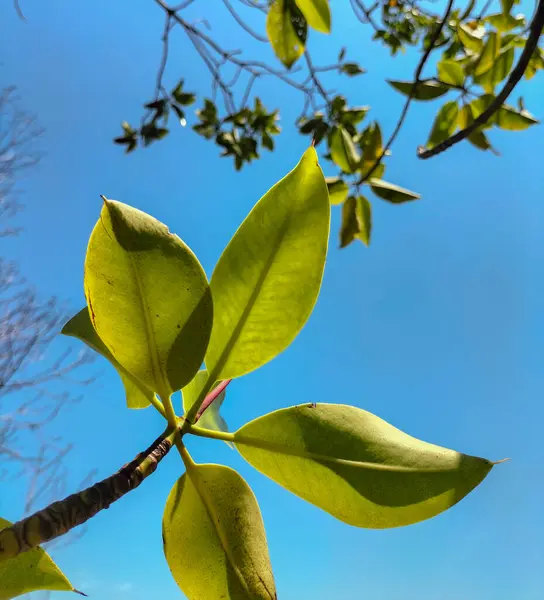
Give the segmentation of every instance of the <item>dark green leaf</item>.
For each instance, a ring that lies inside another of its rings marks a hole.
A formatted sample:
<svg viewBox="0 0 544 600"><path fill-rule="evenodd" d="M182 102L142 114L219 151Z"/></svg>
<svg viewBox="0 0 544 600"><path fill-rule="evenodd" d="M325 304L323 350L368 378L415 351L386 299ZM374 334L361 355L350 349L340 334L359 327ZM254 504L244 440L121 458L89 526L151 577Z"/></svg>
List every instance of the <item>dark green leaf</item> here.
<svg viewBox="0 0 544 600"><path fill-rule="evenodd" d="M428 147L431 148L448 138L456 129L459 107L455 101L451 101L445 104L438 112L435 118L433 125L427 144Z"/></svg>
<svg viewBox="0 0 544 600"><path fill-rule="evenodd" d="M371 178L369 181L370 187L375 194L382 199L392 203L402 203L419 199L420 195L385 181L375 178Z"/></svg>
<svg viewBox="0 0 544 600"><path fill-rule="evenodd" d="M413 95L412 92L414 86L413 82L405 81L396 81L388 80L388 83L396 90L407 96L411 94L414 99L424 101L428 101L433 100L447 93L450 89L450 87L434 81L427 81L419 83Z"/></svg>
<svg viewBox="0 0 544 600"><path fill-rule="evenodd" d="M361 68L357 63L344 63L340 68L340 72L341 72L350 76L354 76L366 73L366 70Z"/></svg>
<svg viewBox="0 0 544 600"><path fill-rule="evenodd" d="M489 141L486 135L481 130L477 130L468 136L468 140L471 144L477 148L485 151L490 149L493 153L498 154L497 150L494 150Z"/></svg>
<svg viewBox="0 0 544 600"><path fill-rule="evenodd" d="M181 126L185 126L186 124L185 114L183 110L176 105L175 104L171 104L171 106L178 118Z"/></svg>
<svg viewBox="0 0 544 600"><path fill-rule="evenodd" d="M367 246L369 246L372 226L372 221L371 204L365 197L361 196L356 197L350 196L345 202L342 208L342 223L340 233L340 247L343 248L350 244L355 239L359 239Z"/></svg>

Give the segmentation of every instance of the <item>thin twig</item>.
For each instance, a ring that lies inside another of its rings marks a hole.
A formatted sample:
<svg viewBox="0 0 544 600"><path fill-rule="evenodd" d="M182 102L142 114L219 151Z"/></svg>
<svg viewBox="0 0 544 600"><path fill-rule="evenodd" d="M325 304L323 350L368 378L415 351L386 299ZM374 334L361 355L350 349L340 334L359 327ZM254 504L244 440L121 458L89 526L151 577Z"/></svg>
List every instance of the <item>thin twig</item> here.
<svg viewBox="0 0 544 600"><path fill-rule="evenodd" d="M379 156L371 167L364 176L359 180L358 184L368 181L381 163L383 159L395 140L401 129L418 86L421 81L421 75L425 65L429 57L432 52L453 7L454 0L449 0L440 24L436 29L431 39L427 48L419 62L414 75L414 83L402 111L396 126L394 130Z"/></svg>
<svg viewBox="0 0 544 600"><path fill-rule="evenodd" d="M238 24L241 27L249 34L254 38L259 41L265 43L270 43L267 37L259 34L255 31L246 23L242 19L234 9L232 5L229 0L222 0L225 6L231 14Z"/></svg>
<svg viewBox="0 0 544 600"><path fill-rule="evenodd" d="M500 92L485 110L467 127L451 136L433 148L426 150L420 146L417 153L419 159L427 159L435 156L443 152L468 137L481 126L487 123L492 116L497 112L522 78L536 48L544 27L544 0L540 0L530 28L530 32L524 48L516 65L504 86Z"/></svg>

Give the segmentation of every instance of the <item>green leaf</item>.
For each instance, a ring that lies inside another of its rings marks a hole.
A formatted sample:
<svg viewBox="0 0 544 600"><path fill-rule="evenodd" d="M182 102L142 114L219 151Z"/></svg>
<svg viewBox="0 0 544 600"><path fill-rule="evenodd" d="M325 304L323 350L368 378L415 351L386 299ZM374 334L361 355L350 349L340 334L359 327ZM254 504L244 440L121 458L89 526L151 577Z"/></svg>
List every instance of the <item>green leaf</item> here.
<svg viewBox="0 0 544 600"><path fill-rule="evenodd" d="M442 59L437 66L438 77L440 81L449 84L460 87L463 86L465 78L464 70L460 64L454 60Z"/></svg>
<svg viewBox="0 0 544 600"><path fill-rule="evenodd" d="M486 135L481 130L477 130L469 135L467 139L474 146L479 149L485 151L490 150L497 155L498 153L491 145Z"/></svg>
<svg viewBox="0 0 544 600"><path fill-rule="evenodd" d="M263 365L284 350L298 334L312 311L320 289L327 251L330 215L330 207L326 183L318 163L315 148L309 148L295 168L263 196L243 222L218 261L211 280L214 309L214 324L205 362L211 377L215 380L239 377Z"/></svg>
<svg viewBox="0 0 544 600"><path fill-rule="evenodd" d="M372 226L372 219L371 204L365 197L361 196L356 197L350 196L344 204L342 210L342 223L340 233L340 247L343 248L350 244L355 239L359 239L367 246L369 246Z"/></svg>
<svg viewBox="0 0 544 600"><path fill-rule="evenodd" d="M464 105L458 113L457 120L457 125L459 129L464 129L470 125L473 121L472 111L469 105Z"/></svg>
<svg viewBox="0 0 544 600"><path fill-rule="evenodd" d="M60 570L47 552L39 546L0 563L0 600L9 600L34 591L76 591L66 577ZM0 517L0 531L12 525L12 523Z"/></svg>
<svg viewBox="0 0 544 600"><path fill-rule="evenodd" d="M431 148L448 138L456 129L459 107L455 101L451 101L443 105L436 115L430 135L427 143L427 147Z"/></svg>
<svg viewBox="0 0 544 600"><path fill-rule="evenodd" d="M434 81L423 81L418 84L415 92L412 96L415 100L426 101L433 100L446 94L450 89L449 87ZM410 96L414 85L414 82L404 81L398 81L388 80L388 82L392 87L406 96Z"/></svg>
<svg viewBox="0 0 544 600"><path fill-rule="evenodd" d="M515 17L511 15L507 15L499 13L486 17L486 21L488 22L500 32L506 32L511 30L517 27L523 27L527 21L523 15L518 15Z"/></svg>
<svg viewBox="0 0 544 600"><path fill-rule="evenodd" d="M223 390L220 394L203 414L198 421L199 426L210 430L228 432L229 430L227 423L221 415L220 410L226 396L226 390ZM183 411L186 415L197 400L208 379L208 374L207 370L200 370L190 383L182 389L182 395ZM232 447L230 442L225 443Z"/></svg>
<svg viewBox="0 0 544 600"><path fill-rule="evenodd" d="M350 135L343 127L335 127L331 135L330 142L330 151L332 159L345 173L352 173L356 171L361 159Z"/></svg>
<svg viewBox="0 0 544 600"><path fill-rule="evenodd" d="M331 14L329 4L329 0L295 0L298 7L304 16L309 26L318 31L324 33L330 33L331 29Z"/></svg>
<svg viewBox="0 0 544 600"><path fill-rule="evenodd" d="M247 424L234 434L234 443L244 458L258 470L290 491L348 524L368 528L387 528L404 526L431 518L456 504L484 479L493 466L488 460L469 456L415 439L370 413L351 406L332 404L318 404L293 407L272 412Z"/></svg>
<svg viewBox="0 0 544 600"><path fill-rule="evenodd" d="M474 30L462 23L459 23L457 27L457 32L459 39L467 51L469 51L478 54L482 51L484 43L483 38L485 31L481 28Z"/></svg>
<svg viewBox="0 0 544 600"><path fill-rule="evenodd" d="M202 267L190 249L164 225L149 215L119 202L105 199L100 217L90 237L85 264L85 293L93 325L105 345L121 366L145 386L162 397L182 388L194 377L202 362L209 338L212 322L212 303L209 285Z"/></svg>
<svg viewBox="0 0 544 600"><path fill-rule="evenodd" d="M107 348L98 335L92 324L88 308L85 307L65 324L61 332L64 335L74 337L82 341L89 347L103 356L108 360L117 371L123 383L125 390L127 408L136 409L146 408L150 403L154 393L148 389L122 367Z"/></svg>
<svg viewBox="0 0 544 600"><path fill-rule="evenodd" d="M392 203L401 203L419 199L420 195L398 186L376 178L371 178L369 182L372 191L380 198Z"/></svg>
<svg viewBox="0 0 544 600"><path fill-rule="evenodd" d="M339 177L329 177L324 180L326 181L329 194L330 203L334 205L341 204L344 202L347 196L349 189L348 185Z"/></svg>
<svg viewBox="0 0 544 600"><path fill-rule="evenodd" d="M266 24L267 35L274 51L279 60L289 69L300 57L304 52L307 34L307 25L306 21L298 9L293 0L274 0L269 9Z"/></svg>
<svg viewBox="0 0 544 600"><path fill-rule="evenodd" d="M230 600L276 600L276 593L262 518L255 496L248 485L237 472L225 466L209 464L205 465L192 465L173 487L167 499L163 519L163 543L166 560L176 582L189 600L219 599Z"/></svg>
<svg viewBox="0 0 544 600"><path fill-rule="evenodd" d="M357 63L344 63L340 68L340 72L345 74L351 77L366 73L366 71L360 67Z"/></svg>
<svg viewBox="0 0 544 600"><path fill-rule="evenodd" d="M495 96L491 94L485 94L480 97L475 99L471 102L469 106L470 106L473 118L475 119L481 115L489 106L494 100ZM488 129L493 126L494 116L487 122L480 127L483 129Z"/></svg>
<svg viewBox="0 0 544 600"><path fill-rule="evenodd" d="M500 108L495 115L495 122L497 126L503 129L513 131L519 131L524 130L531 126L540 123L528 110L518 110L514 107L504 104Z"/></svg>
<svg viewBox="0 0 544 600"><path fill-rule="evenodd" d="M493 93L497 84L499 83L509 74L513 64L515 51L513 47L509 47L501 52L491 68L484 73L478 76L474 76L474 82L479 85L489 94Z"/></svg>
<svg viewBox="0 0 544 600"><path fill-rule="evenodd" d="M489 35L481 53L479 60L475 67L474 75L478 76L484 73L492 67L499 54L500 48L500 36L495 32L491 32Z"/></svg>
<svg viewBox="0 0 544 600"><path fill-rule="evenodd" d="M515 3L518 3L514 0L502 0L500 1L503 14L510 14L512 8Z"/></svg>

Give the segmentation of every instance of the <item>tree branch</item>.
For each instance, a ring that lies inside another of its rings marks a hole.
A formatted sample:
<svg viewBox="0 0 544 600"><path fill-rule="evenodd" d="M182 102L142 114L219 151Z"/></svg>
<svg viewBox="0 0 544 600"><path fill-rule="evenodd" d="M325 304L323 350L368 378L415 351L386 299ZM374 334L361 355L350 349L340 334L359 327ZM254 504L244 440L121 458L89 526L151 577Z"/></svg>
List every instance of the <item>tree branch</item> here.
<svg viewBox="0 0 544 600"><path fill-rule="evenodd" d="M451 136L431 149L426 150L420 146L417 152L418 158L423 159L428 159L441 153L468 137L481 126L488 122L491 117L497 112L522 78L528 65L534 51L538 45L538 42L544 26L544 0L540 0L530 27L530 32L527 41L518 61L501 91L484 111L467 127Z"/></svg>
<svg viewBox="0 0 544 600"><path fill-rule="evenodd" d="M75 527L82 524L140 485L142 481L155 471L159 463L170 450L179 431L178 429L168 429L143 452L113 475L76 494L54 503L7 528L0 531L0 562L16 556L20 553L27 551L66 533Z"/></svg>

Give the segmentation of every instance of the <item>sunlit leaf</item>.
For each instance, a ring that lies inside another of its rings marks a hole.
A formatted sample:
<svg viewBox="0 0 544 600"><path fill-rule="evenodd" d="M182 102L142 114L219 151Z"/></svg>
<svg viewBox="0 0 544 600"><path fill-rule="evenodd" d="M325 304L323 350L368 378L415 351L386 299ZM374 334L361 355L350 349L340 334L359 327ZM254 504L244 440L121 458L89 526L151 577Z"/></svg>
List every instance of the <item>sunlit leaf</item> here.
<svg viewBox="0 0 544 600"><path fill-rule="evenodd" d="M220 410L226 396L226 390L223 390L207 410L203 413L198 422L198 426L208 429L218 431L228 432L229 430L227 423L220 413ZM201 392L208 379L208 374L207 370L200 370L190 383L182 389L182 394L183 412L186 414L198 399ZM227 441L228 446L233 445Z"/></svg>
<svg viewBox="0 0 544 600"><path fill-rule="evenodd" d="M523 27L526 22L524 15L519 15L515 16L498 13L486 17L486 21L488 22L500 32L506 32L511 30L517 27Z"/></svg>
<svg viewBox="0 0 544 600"><path fill-rule="evenodd" d="M464 82L465 76L462 66L454 60L442 59L437 66L438 77L441 82L447 83L456 86L463 86Z"/></svg>
<svg viewBox="0 0 544 600"><path fill-rule="evenodd" d="M495 32L491 32L484 46L477 64L474 71L474 75L478 76L484 73L491 68L498 56L500 49L500 36Z"/></svg>
<svg viewBox="0 0 544 600"><path fill-rule="evenodd" d="M106 358L117 371L123 383L125 390L127 408L138 409L148 407L153 396L153 392L148 389L121 366L101 340L93 326L90 317L88 308L86 307L69 320L60 332L64 335L74 337L82 341L91 348Z"/></svg>
<svg viewBox="0 0 544 600"><path fill-rule="evenodd" d="M300 405L276 411L250 422L234 434L234 443L244 458L257 469L293 493L324 510L340 520L354 526L370 528L387 528L403 526L431 518L456 504L481 482L492 468L492 464L487 460L466 455L421 441L406 434L369 412L351 406L332 404Z"/></svg>
<svg viewBox="0 0 544 600"><path fill-rule="evenodd" d="M329 196L330 203L334 205L343 203L347 196L349 189L348 185L339 177L327 177L326 180Z"/></svg>
<svg viewBox="0 0 544 600"><path fill-rule="evenodd" d="M260 200L246 218L219 259L211 280L214 309L214 325L205 361L211 377L216 380L238 377L263 365L285 349L298 334L312 311L319 292L326 258L329 231L330 207L326 183L319 165L315 148L306 151L298 165Z"/></svg>
<svg viewBox="0 0 544 600"><path fill-rule="evenodd" d="M352 138L346 130L342 127L337 127L332 132L330 140L330 152L333 160L345 173L352 173L356 171L361 158L356 148Z"/></svg>
<svg viewBox="0 0 544 600"><path fill-rule="evenodd" d="M0 600L9 600L34 591L76 591L48 554L40 546L17 555L0 563ZM0 517L0 531L12 525L12 523ZM17 540L13 540L13 544L18 544Z"/></svg>
<svg viewBox="0 0 544 600"><path fill-rule="evenodd" d="M372 226L372 219L371 204L365 197L361 196L354 197L350 196L343 205L342 210L342 223L340 231L340 247L343 248L350 244L355 239L359 239L367 246L369 246Z"/></svg>
<svg viewBox="0 0 544 600"><path fill-rule="evenodd" d="M455 101L451 101L445 104L438 112L435 118L433 125L427 144L428 147L432 148L449 137L456 129L459 107Z"/></svg>
<svg viewBox="0 0 544 600"><path fill-rule="evenodd" d="M515 51L513 47L510 47L505 49L501 52L491 68L479 76L474 76L474 82L482 87L487 93L491 94L494 92L496 85L502 81L509 74L513 64Z"/></svg>
<svg viewBox="0 0 544 600"><path fill-rule="evenodd" d="M372 178L368 181L373 192L380 198L392 203L401 203L416 200L420 198L419 194L377 178Z"/></svg>
<svg viewBox="0 0 544 600"><path fill-rule="evenodd" d="M483 38L485 31L483 28L473 30L463 23L459 23L457 27L457 32L459 39L463 45L468 51L479 54L482 50L484 45Z"/></svg>
<svg viewBox="0 0 544 600"><path fill-rule="evenodd" d="M307 24L302 14L295 4L295 0L274 0L270 6L266 23L266 29L269 40L276 55L285 66L289 68L297 61L304 52L307 34Z"/></svg>
<svg viewBox="0 0 544 600"><path fill-rule="evenodd" d="M459 129L464 129L470 125L473 121L472 111L469 105L464 105L458 113L457 118L457 125Z"/></svg>
<svg viewBox="0 0 544 600"><path fill-rule="evenodd" d="M176 483L168 496L163 517L163 543L166 560L176 582L189 600L223 599L228 600L276 600L276 594L265 532L260 511L253 492L239 474L230 468L218 465L193 465Z"/></svg>
<svg viewBox="0 0 544 600"><path fill-rule="evenodd" d="M495 115L495 123L502 129L513 131L519 131L524 130L531 126L540 123L528 110L518 110L514 107L507 105L502 105Z"/></svg>
<svg viewBox="0 0 544 600"><path fill-rule="evenodd" d="M417 86L415 93L411 94L415 83L407 81L396 81L388 80L388 83L395 89L408 97L412 94L413 98L417 100L426 101L432 100L444 95L450 90L450 87L434 81L428 81L420 82Z"/></svg>
<svg viewBox="0 0 544 600"><path fill-rule="evenodd" d="M330 11L329 0L295 0L298 7L304 16L309 26L318 31L324 33L330 33L331 29L331 13Z"/></svg>
<svg viewBox="0 0 544 600"><path fill-rule="evenodd" d="M197 372L202 362L209 338L212 322L212 304L210 290L204 271L192 251L175 235L170 233L166 226L145 213L116 201L105 200L101 215L90 237L85 264L85 293L92 323L102 341L115 358L131 375L160 396L168 395L186 385Z"/></svg>

